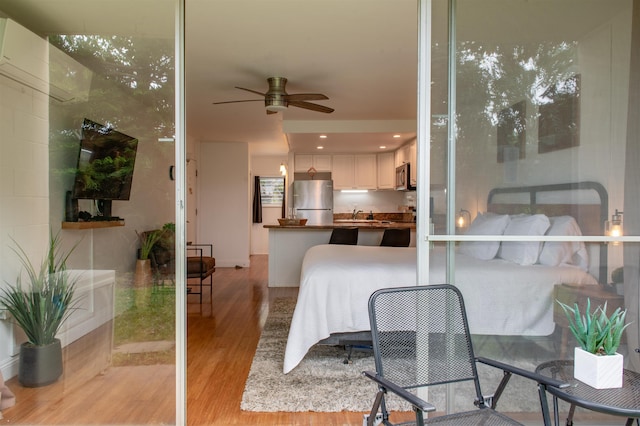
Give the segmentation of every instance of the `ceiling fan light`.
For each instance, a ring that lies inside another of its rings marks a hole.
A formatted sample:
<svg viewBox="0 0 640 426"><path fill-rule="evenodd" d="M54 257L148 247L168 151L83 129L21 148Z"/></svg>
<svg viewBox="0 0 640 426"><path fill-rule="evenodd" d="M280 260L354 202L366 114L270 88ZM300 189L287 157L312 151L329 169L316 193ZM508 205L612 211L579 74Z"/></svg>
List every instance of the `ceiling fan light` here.
<svg viewBox="0 0 640 426"><path fill-rule="evenodd" d="M283 105L267 105L266 108L268 111L279 112L287 110L287 106Z"/></svg>

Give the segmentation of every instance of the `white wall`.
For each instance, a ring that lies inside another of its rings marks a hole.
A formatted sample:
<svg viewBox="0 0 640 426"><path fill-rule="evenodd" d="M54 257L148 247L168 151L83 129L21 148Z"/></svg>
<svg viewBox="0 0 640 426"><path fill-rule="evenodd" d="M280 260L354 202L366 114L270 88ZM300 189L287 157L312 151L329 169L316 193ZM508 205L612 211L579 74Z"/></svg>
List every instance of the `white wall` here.
<svg viewBox="0 0 640 426"><path fill-rule="evenodd" d="M47 245L49 233L48 160L48 96L8 79L0 75L0 287L6 287L6 282L14 283L21 268L18 259L11 249L14 245L11 239L15 239L31 258L43 258ZM9 321L0 320L0 368L5 378L11 377L16 373L10 370L11 358L15 353L13 327Z"/></svg>
<svg viewBox="0 0 640 426"><path fill-rule="evenodd" d="M212 243L217 267L249 266L250 240L250 225L251 221L249 197L250 192L249 179L249 165L248 144L237 142L202 142L200 146L198 188L198 243Z"/></svg>

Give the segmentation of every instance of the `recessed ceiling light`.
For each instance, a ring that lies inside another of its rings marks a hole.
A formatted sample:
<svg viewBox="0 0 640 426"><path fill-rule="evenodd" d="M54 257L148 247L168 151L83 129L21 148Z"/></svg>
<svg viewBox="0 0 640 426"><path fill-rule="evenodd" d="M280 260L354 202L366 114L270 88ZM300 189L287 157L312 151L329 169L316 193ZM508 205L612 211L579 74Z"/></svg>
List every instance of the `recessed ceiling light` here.
<svg viewBox="0 0 640 426"><path fill-rule="evenodd" d="M402 136L399 134L395 134L394 133L393 138L399 138Z"/></svg>
<svg viewBox="0 0 640 426"><path fill-rule="evenodd" d="M388 148L384 145L382 145L378 147L380 148L378 149L384 149Z"/></svg>
<svg viewBox="0 0 640 426"><path fill-rule="evenodd" d="M317 146L317 149L320 150L324 149L324 146Z"/></svg>
<svg viewBox="0 0 640 426"><path fill-rule="evenodd" d="M327 137L327 135L320 135L319 137L322 139L326 139Z"/></svg>

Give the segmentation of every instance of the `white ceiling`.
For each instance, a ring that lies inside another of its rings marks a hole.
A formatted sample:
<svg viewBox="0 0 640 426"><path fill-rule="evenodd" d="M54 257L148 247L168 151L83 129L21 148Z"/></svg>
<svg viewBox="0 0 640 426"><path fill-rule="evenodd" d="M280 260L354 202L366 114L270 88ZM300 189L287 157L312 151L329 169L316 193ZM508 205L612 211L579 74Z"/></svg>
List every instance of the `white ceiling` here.
<svg viewBox="0 0 640 426"><path fill-rule="evenodd" d="M417 9L415 0L317 0L223 1L191 0L187 2L186 25L187 125L190 135L202 141L250 141L254 149L269 152L290 148L295 151L315 152L321 132L328 136L322 143L327 151L376 150L381 143L396 148L400 142L390 137L394 133L403 133L403 141L415 134L417 43ZM330 100L316 102L336 109L333 113L327 114L291 107L283 113L267 115L262 102L212 105L212 102L257 98L249 93L233 88L239 86L266 93L269 76L288 77L287 93L324 93Z"/></svg>
<svg viewBox="0 0 640 426"><path fill-rule="evenodd" d="M187 136L196 141L241 141L250 143L253 153L315 152L318 144L324 145L324 152L374 152L381 144L393 149L415 136L417 77L417 0L186 0L186 100ZM174 29L172 0L0 0L0 10L40 34L127 34L171 38ZM538 0L534 2L507 0L468 0L459 16L459 39L505 40L505 32L513 42L541 38L548 40L555 29L562 29L562 34L583 34L605 16L615 12L611 2L599 0ZM239 86L262 92L267 90L267 78L272 76L287 77L287 93L324 93L330 100L316 102L335 109L335 113L327 114L291 107L285 112L267 115L261 101L214 105L218 101L256 99L252 94L233 88ZM437 18L433 23L433 33L446 41L445 21ZM434 16L446 16L446 1L433 1ZM433 73L445 72L446 58L433 58ZM485 25L477 18L490 12L501 25ZM446 88L433 85L431 90L439 90L445 100ZM558 14L549 17L550 2ZM319 134L327 134L327 139L320 141Z"/></svg>

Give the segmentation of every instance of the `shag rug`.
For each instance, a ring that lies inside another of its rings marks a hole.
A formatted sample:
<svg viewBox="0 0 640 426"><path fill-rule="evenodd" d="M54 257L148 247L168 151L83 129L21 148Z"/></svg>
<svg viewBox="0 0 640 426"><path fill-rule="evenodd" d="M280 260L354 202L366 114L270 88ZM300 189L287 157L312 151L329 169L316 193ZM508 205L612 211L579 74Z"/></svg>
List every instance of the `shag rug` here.
<svg viewBox="0 0 640 426"><path fill-rule="evenodd" d="M344 364L347 354L344 347L321 345L315 345L296 368L287 374L283 374L283 360L289 328L295 304L295 298L275 299L270 307L270 311L260 338L246 383L240 407L245 411L268 412L338 412L342 411L357 412L369 412L377 390L376 384L361 375L362 370L375 371L373 355L370 351L353 351L350 364ZM513 377L500 401L499 407L500 411L539 411L536 383ZM457 389L453 398L463 404L464 410L473 409L473 390ZM488 378L481 377L481 382L486 393L495 389L500 379L501 373L495 370L489 370ZM411 411L410 407L392 395L387 397L387 407L393 411ZM444 390L430 390L428 400L438 407L444 408ZM519 365L530 369L531 365Z"/></svg>
<svg viewBox="0 0 640 426"><path fill-rule="evenodd" d="M275 300L270 306L270 310L260 338L246 383L240 409L247 411L272 412L298 412L313 411L317 412L368 411L371 407L377 388L372 382L361 375L362 370L374 370L374 362L372 352L353 351L350 364L344 364L347 353L343 347L316 345L310 350L300 364L287 374L283 374L283 363L287 337L296 299L288 298Z"/></svg>

